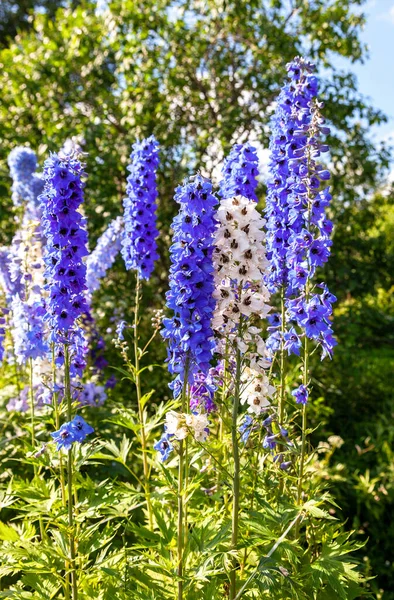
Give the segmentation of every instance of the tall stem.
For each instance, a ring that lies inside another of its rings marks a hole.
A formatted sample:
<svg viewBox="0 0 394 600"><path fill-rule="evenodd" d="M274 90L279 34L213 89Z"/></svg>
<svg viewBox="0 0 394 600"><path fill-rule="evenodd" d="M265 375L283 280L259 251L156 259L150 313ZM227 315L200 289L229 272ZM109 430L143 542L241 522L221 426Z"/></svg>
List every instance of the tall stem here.
<svg viewBox="0 0 394 600"><path fill-rule="evenodd" d="M302 429L301 452L298 480L297 497L297 504L301 505L303 483L306 448L307 410L306 404L304 404L302 410ZM304 347L303 374L303 385L308 389L309 381L309 350L307 334L305 330ZM308 189L308 201L307 224L307 230L310 231L311 225L311 199L310 192ZM305 301L308 305L310 294L310 276L308 275L305 285ZM307 159L308 175L310 174L311 154L310 145L308 147ZM308 258L307 262L308 272L309 274L311 266ZM296 532L298 536L299 524L298 522Z"/></svg>
<svg viewBox="0 0 394 600"><path fill-rule="evenodd" d="M134 329L134 346L135 368L135 378L137 397L139 419L141 431L141 443L144 479L144 488L147 505L149 525L149 529L153 531L153 515L150 494L150 487L149 482L150 476L147 455L145 420L143 408L141 400L142 396L141 391L139 354L138 340L139 310L141 283L138 272L137 273L136 283L135 302Z"/></svg>
<svg viewBox="0 0 394 600"><path fill-rule="evenodd" d="M302 433L301 452L299 474L298 480L297 503L300 505L302 496L302 490L304 474L304 469L306 449L306 437L307 421L306 404L304 404L302 410ZM309 379L309 356L308 339L305 335L304 350L303 382L304 387L308 387Z"/></svg>
<svg viewBox="0 0 394 600"><path fill-rule="evenodd" d="M178 510L177 533L177 553L178 565L177 569L178 581L178 591L177 600L183 600L183 586L184 564L185 531L184 526L184 476L187 466L187 462L185 454L184 440L179 440L179 454L178 477ZM186 366L181 399L181 411L183 415L186 411L187 399L188 365Z"/></svg>
<svg viewBox="0 0 394 600"><path fill-rule="evenodd" d="M35 420L34 393L33 386L33 362L32 358L29 358L29 391L30 407L31 429L31 443L34 448L35 444L35 430L34 428ZM35 475L36 473L36 465L34 468Z"/></svg>
<svg viewBox="0 0 394 600"><path fill-rule="evenodd" d="M237 348L236 355L236 373L233 405L232 418L232 445L234 465L233 488L232 528L231 541L231 549L236 550L238 543L239 502L240 490L240 464L238 440L237 420L239 408L240 398L241 359L241 354L239 348ZM230 573L230 600L234 599L236 595L236 572L237 560L234 558L232 569Z"/></svg>
<svg viewBox="0 0 394 600"><path fill-rule="evenodd" d="M285 358L284 339L284 335L286 328L285 302L284 293L284 286L282 286L281 293L281 336L280 359L280 393L278 410L279 416L279 421L281 426L283 425L284 415L285 393Z"/></svg>
<svg viewBox="0 0 394 600"><path fill-rule="evenodd" d="M60 486L61 490L62 504L65 510L67 506L66 490L64 470L63 457L60 451L59 453ZM54 390L52 396L55 419L55 429L59 431L60 425L58 395ZM51 346L52 352L52 383L55 391L57 379L56 374L55 351L55 346L53 342ZM68 570L70 565L66 562L65 587L65 600L70 600L70 578Z"/></svg>
<svg viewBox="0 0 394 600"><path fill-rule="evenodd" d="M30 406L31 428L31 442L33 449L35 445L35 410L34 401L35 403L33 384L33 359L29 357L29 394ZM39 519L39 524L41 539L43 540L45 536L45 531L44 529L42 516L40 514ZM35 463L33 467L34 471L34 477L36 477L38 472L37 466Z"/></svg>
<svg viewBox="0 0 394 600"><path fill-rule="evenodd" d="M68 505L69 539L71 563L71 578L72 600L78 600L78 590L76 569L75 552L74 522L73 515L73 452L72 447L68 450L67 471ZM72 421L72 402L70 376L70 363L69 348L67 344L64 345L65 369L65 394L67 405L67 415L68 421Z"/></svg>

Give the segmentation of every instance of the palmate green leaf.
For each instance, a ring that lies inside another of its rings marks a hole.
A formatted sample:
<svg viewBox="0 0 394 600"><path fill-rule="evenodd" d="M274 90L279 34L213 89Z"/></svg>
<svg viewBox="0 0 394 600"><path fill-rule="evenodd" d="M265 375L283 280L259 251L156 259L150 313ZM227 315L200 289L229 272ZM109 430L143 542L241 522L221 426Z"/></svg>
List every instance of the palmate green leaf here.
<svg viewBox="0 0 394 600"><path fill-rule="evenodd" d="M167 521L161 513L163 508L154 504L152 507L155 518L161 534L164 540L169 544L173 539L176 533L175 524L173 521L171 524L171 520Z"/></svg>
<svg viewBox="0 0 394 600"><path fill-rule="evenodd" d="M330 520L338 520L334 516L330 515L327 510L319 508L318 504L322 503L314 500L310 500L302 505L301 510L303 510L312 516L316 518L320 518Z"/></svg>
<svg viewBox="0 0 394 600"><path fill-rule="evenodd" d="M28 587L31 588L36 592L35 597L40 598L44 600L49 600L54 597L57 592L61 591L61 586L60 588L59 583L55 577L47 574L45 577L43 577L33 573L28 573L23 576L22 579L23 584Z"/></svg>
<svg viewBox="0 0 394 600"><path fill-rule="evenodd" d="M128 379L133 382L135 381L135 377L134 375L135 369L134 365L130 364L130 370L132 371L128 371L120 367L114 366L110 367L113 369L118 372L119 372L124 376L123 379L126 380Z"/></svg>
<svg viewBox="0 0 394 600"><path fill-rule="evenodd" d="M163 599L167 597L161 585L155 583L153 578L146 572L150 567L146 564L146 570L140 569L134 569L132 568L128 570L128 577L133 581L137 583L143 587L143 589L154 595L150 596L158 600ZM145 596L141 596L142 599Z"/></svg>
<svg viewBox="0 0 394 600"><path fill-rule="evenodd" d="M71 557L69 549L69 540L68 536L60 531L55 529L52 529L47 532L52 536L54 542L57 547L57 553L60 558L66 560L70 560Z"/></svg>
<svg viewBox="0 0 394 600"><path fill-rule="evenodd" d="M23 591L14 591L10 590L8 591L0 591L0 598L12 599L13 600L32 600L33 598L33 594L29 592Z"/></svg>
<svg viewBox="0 0 394 600"><path fill-rule="evenodd" d="M155 390L153 389L143 395L140 400L140 403L143 409L146 405L149 401L155 392ZM142 370L144 370L143 368Z"/></svg>
<svg viewBox="0 0 394 600"><path fill-rule="evenodd" d="M140 430L140 425L137 420L137 416L135 413L135 418L133 419L128 416L124 414L120 414L106 420L106 422L121 426L126 428L136 433Z"/></svg>
<svg viewBox="0 0 394 600"><path fill-rule="evenodd" d="M106 526L103 531L101 522L92 525L83 530L79 535L78 544L78 550L80 555L88 558L91 554L108 545L115 536L120 526L112 524Z"/></svg>
<svg viewBox="0 0 394 600"><path fill-rule="evenodd" d="M19 541L19 535L15 528L8 525L4 523L0 522L0 540L7 541L12 541L16 542Z"/></svg>

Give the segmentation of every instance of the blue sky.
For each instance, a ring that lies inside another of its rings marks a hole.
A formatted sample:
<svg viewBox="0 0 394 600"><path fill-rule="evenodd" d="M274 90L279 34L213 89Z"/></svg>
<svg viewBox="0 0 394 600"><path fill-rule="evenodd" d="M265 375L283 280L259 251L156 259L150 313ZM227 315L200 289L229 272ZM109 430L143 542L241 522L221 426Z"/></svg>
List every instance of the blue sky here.
<svg viewBox="0 0 394 600"><path fill-rule="evenodd" d="M383 110L389 118L389 122L378 128L375 132L377 139L394 137L394 70L393 66L394 48L394 0L369 0L365 6L364 10L368 15L366 26L361 36L363 42L368 45L370 57L363 65L350 65L350 69L357 75L360 91L371 99L373 105Z"/></svg>

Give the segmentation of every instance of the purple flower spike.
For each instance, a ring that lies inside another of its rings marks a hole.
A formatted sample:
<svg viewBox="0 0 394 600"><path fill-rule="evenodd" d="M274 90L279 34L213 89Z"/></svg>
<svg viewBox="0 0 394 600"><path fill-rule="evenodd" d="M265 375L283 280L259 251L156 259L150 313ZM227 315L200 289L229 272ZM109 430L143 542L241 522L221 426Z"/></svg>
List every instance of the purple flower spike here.
<svg viewBox="0 0 394 600"><path fill-rule="evenodd" d="M258 183L257 179L258 173L258 160L255 148L249 144L235 144L225 162L223 170L223 179L220 183L220 196L224 198L229 198L235 196L240 195L257 202L258 200L255 191Z"/></svg>
<svg viewBox="0 0 394 600"><path fill-rule="evenodd" d="M82 178L84 174L81 162L71 154L63 157L53 154L44 164L45 189L40 198L42 210L42 221L46 244L44 259L46 267L45 274L48 294L46 319L51 330L50 340L59 346L66 342L72 349L72 367L74 373L81 373L85 365L86 341L77 320L90 311L86 299L86 267L83 260L87 253L87 236L85 219L78 210L84 199ZM57 347L57 364L63 363L62 349Z"/></svg>
<svg viewBox="0 0 394 600"><path fill-rule="evenodd" d="M140 142L136 142L130 155L131 163L128 168L130 174L127 179L126 197L123 202L124 210L124 234L122 242L122 254L127 270L136 270L142 279L149 279L154 268L154 264L158 257L156 239L159 235L156 225L156 200L157 196L156 173L159 163L159 145L155 138L152 136Z"/></svg>
<svg viewBox="0 0 394 600"><path fill-rule="evenodd" d="M168 359L169 371L177 376L170 385L176 398L180 393L184 382L186 365L188 373L188 381L190 385L199 382L199 373L208 374L214 349L213 332L211 326L215 302L213 297L214 283L212 260L215 224L214 208L217 202L212 193L212 184L198 174L176 190L175 200L180 204L180 210L172 225L174 233L171 249L170 288L166 295L168 308L173 312L173 316L163 320L162 336L168 341Z"/></svg>

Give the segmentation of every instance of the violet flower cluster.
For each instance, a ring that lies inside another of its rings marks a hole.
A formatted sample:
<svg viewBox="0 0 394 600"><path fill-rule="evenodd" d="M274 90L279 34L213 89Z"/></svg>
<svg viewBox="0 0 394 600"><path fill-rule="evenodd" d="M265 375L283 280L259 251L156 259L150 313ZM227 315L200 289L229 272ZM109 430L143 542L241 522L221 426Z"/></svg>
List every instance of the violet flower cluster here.
<svg viewBox="0 0 394 600"><path fill-rule="evenodd" d="M329 150L321 138L329 132L320 113L321 104L317 101L318 81L314 73L314 65L301 58L297 58L287 66L291 79L282 90L279 96L277 110L272 123L270 170L271 176L268 186L267 201L267 244L271 270L267 278L267 284L272 291L283 289L286 297L287 319L292 325L290 330L285 332L283 341L279 330L280 324L271 327L272 334L268 344L275 352L283 342L288 353L299 354L301 345L300 335L304 335L318 342L322 348L322 358L332 355L333 348L336 344L330 322L332 304L336 299L328 290L325 285L321 284L322 294L313 293L311 282L317 268L323 266L330 254L332 223L325 214L331 199L330 189L323 184L331 177L329 173L319 162L320 154ZM302 334L297 333L296 326L301 328Z"/></svg>
<svg viewBox="0 0 394 600"><path fill-rule="evenodd" d="M14 344L14 351L18 364L24 364L30 359L34 360L40 358L45 358L49 352L49 348L46 336L44 317L46 313L45 303L37 298L33 298L31 302L22 301L17 294L12 300L11 304L12 312L12 333Z"/></svg>
<svg viewBox="0 0 394 600"><path fill-rule="evenodd" d="M5 352L4 346L4 342L6 333L5 325L6 327L6 320L5 315L8 309L0 308L0 365L3 361Z"/></svg>
<svg viewBox="0 0 394 600"><path fill-rule="evenodd" d="M16 147L10 153L8 157L8 162L11 176L13 180L12 189L12 199L15 206L20 206L25 203L30 211L34 211L37 206L37 199L43 190L44 182L40 175L36 174L37 162L36 154L29 147Z"/></svg>
<svg viewBox="0 0 394 600"><path fill-rule="evenodd" d="M257 178L258 174L258 160L255 148L249 144L235 144L229 155L225 160L223 171L223 178L220 184L220 191L219 193L222 198L228 198L240 195L257 202L258 200L255 191L258 184Z"/></svg>
<svg viewBox="0 0 394 600"><path fill-rule="evenodd" d="M180 211L173 221L172 226L174 233L170 250L171 262L169 281L170 289L166 294L167 306L173 313L172 317L164 319L162 335L168 342L168 357L169 371L177 376L170 385L176 397L181 393L185 379L191 385L198 383L199 373L208 374L214 349L213 333L211 325L215 302L213 295L214 287L213 264L212 260L215 225L214 207L218 201L212 193L212 184L198 174L176 190L175 199L180 204Z"/></svg>
<svg viewBox="0 0 394 600"><path fill-rule="evenodd" d="M66 451L72 449L72 444L76 442L81 443L85 440L88 435L94 432L94 429L89 425L84 420L80 415L76 415L72 421L63 424L58 431L56 431L50 434L57 445L57 450L59 450L63 447Z"/></svg>
<svg viewBox="0 0 394 600"><path fill-rule="evenodd" d="M158 141L152 136L144 140L135 143L130 157L131 163L128 167L130 174L127 179L126 197L123 202L124 210L124 233L122 243L122 254L127 270L136 270L142 279L149 279L154 268L154 263L158 258L156 239L158 235L156 224L156 200L157 196L156 171L159 164Z"/></svg>
<svg viewBox="0 0 394 600"><path fill-rule="evenodd" d="M86 297L86 267L82 259L88 254L87 245L86 221L78 209L84 199L82 178L84 174L81 162L71 155L62 157L54 154L44 164L45 189L40 198L42 204L44 233L46 237L46 248L44 259L46 267L45 276L47 282L46 287L48 293L46 318L50 328L50 341L57 344L57 363L62 365L64 358L61 345L66 344L72 347L71 360L72 373L81 373L85 365L86 344L82 330L77 321L84 314L88 312Z"/></svg>
<svg viewBox="0 0 394 600"><path fill-rule="evenodd" d="M122 243L123 221L123 217L116 217L109 225L105 231L100 237L94 250L88 257L86 263L87 270L86 275L86 282L88 290L90 294L99 289L100 285L100 281L105 275L108 269L110 269L114 262L118 253L121 249Z"/></svg>

